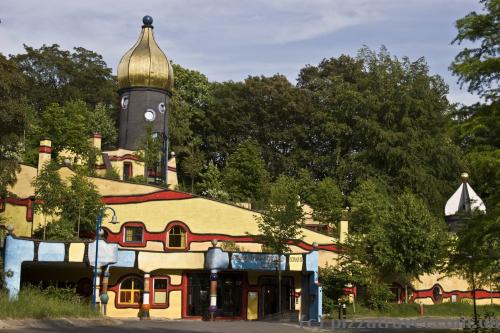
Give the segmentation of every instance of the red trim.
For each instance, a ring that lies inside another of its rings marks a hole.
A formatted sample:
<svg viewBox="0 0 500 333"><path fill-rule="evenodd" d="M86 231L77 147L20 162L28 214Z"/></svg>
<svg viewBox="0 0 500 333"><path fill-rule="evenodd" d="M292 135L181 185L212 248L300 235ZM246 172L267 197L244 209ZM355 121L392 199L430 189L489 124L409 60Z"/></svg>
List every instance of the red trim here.
<svg viewBox="0 0 500 333"><path fill-rule="evenodd" d="M96 132L92 134L92 138L102 138L102 137L101 133L97 132Z"/></svg>
<svg viewBox="0 0 500 333"><path fill-rule="evenodd" d="M441 299L451 297L453 294L460 298L473 298L473 291L464 291L454 290L446 292L440 284L434 284L430 289L420 290L413 290L411 299L414 301L419 298L425 298L429 297L436 301L433 296L433 289L437 286L441 288L442 292ZM475 298L477 299L500 298L500 291L492 291L492 292L482 289L476 289L476 293Z"/></svg>
<svg viewBox="0 0 500 333"><path fill-rule="evenodd" d="M24 198L23 199L19 198L7 197L9 198L4 199L4 202L15 205L20 206L25 206L26 208L26 221L31 222L33 221L34 209L33 210L34 197L30 197ZM41 201L37 201L36 203L41 203Z"/></svg>
<svg viewBox="0 0 500 333"><path fill-rule="evenodd" d="M176 167L167 166L169 167L168 168L167 167L168 171L176 172Z"/></svg>
<svg viewBox="0 0 500 333"><path fill-rule="evenodd" d="M220 234L201 234L193 233L185 223L181 221L175 220L169 222L163 230L158 232L152 232L148 231L144 223L139 221L132 221L123 223L118 232L114 233L105 227L103 227L107 232L107 241L110 242L117 243L123 247L145 247L148 241L153 241L162 242L164 245L164 251L169 252L175 252L185 250L190 250L191 243L195 242L209 242L214 239L221 241L227 241L247 243L257 243L258 241L254 236L235 236ZM186 246L184 249L174 248L172 249L167 246L168 231L175 226L180 226L186 230ZM144 229L143 238L143 242L139 243L132 243L124 242L124 228L130 226L142 226ZM288 244L297 246L304 250L311 251L315 248L313 246L302 241L289 240ZM318 246L318 249L334 252L338 252L337 246L334 244L323 244Z"/></svg>
<svg viewBox="0 0 500 333"><path fill-rule="evenodd" d="M39 150L38 148L39 153L46 153L51 154L52 150L52 147L48 146L39 146Z"/></svg>
<svg viewBox="0 0 500 333"><path fill-rule="evenodd" d="M186 193L166 190L147 194L136 195L118 196L105 196L100 199L105 204L120 204L139 203L152 201L163 200L176 200L192 198L194 197L193 195Z"/></svg>
<svg viewBox="0 0 500 333"><path fill-rule="evenodd" d="M110 161L119 161L128 160L139 161L139 157L135 155L131 154L123 154L125 155L121 155L109 156Z"/></svg>

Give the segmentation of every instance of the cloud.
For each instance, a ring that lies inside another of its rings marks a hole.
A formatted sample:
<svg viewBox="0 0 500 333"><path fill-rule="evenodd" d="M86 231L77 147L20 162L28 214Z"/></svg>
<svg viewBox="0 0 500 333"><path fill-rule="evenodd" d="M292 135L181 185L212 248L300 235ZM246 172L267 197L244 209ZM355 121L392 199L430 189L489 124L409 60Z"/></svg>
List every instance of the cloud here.
<svg viewBox="0 0 500 333"><path fill-rule="evenodd" d="M58 43L64 48L69 49L75 46L82 46L100 53L111 67L115 69L120 58L138 37L142 16L148 14L153 16L157 41L171 59L185 66L202 71L212 80L240 80L248 75L282 73L292 80L296 77L299 69L308 63L315 64L325 57L337 56L342 53L355 54L356 50L364 44L377 48L384 43L392 53L399 56L408 55L413 59L423 56L429 61L432 71L445 77L449 85L454 85L447 68L458 48L449 45L455 33L453 21L471 11L481 9L477 0L254 0L151 0L147 1L125 0L120 1L102 0L69 1L64 0L0 0L0 52L6 54L23 52L22 44L38 47L44 44Z"/></svg>

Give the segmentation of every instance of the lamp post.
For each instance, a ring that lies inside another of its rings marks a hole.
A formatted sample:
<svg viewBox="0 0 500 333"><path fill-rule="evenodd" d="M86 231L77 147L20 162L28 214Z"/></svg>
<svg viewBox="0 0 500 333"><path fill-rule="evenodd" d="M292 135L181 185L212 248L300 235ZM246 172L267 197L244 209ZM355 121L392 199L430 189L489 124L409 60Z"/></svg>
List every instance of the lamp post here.
<svg viewBox="0 0 500 333"><path fill-rule="evenodd" d="M101 208L97 217L96 223L95 254L94 270L93 279L93 283L92 306L94 310L96 307L96 295L97 285L98 265L97 267L98 261L98 250L99 236L102 231L102 221L104 213L107 209L111 210L113 213L112 217L111 224L117 224L118 220L114 209L110 207L105 206Z"/></svg>
<svg viewBox="0 0 500 333"><path fill-rule="evenodd" d="M279 254L277 259L274 261L276 265L276 267L278 274L278 313L281 317L282 308L281 299L282 301L281 288L281 282L282 278L281 273L281 254Z"/></svg>

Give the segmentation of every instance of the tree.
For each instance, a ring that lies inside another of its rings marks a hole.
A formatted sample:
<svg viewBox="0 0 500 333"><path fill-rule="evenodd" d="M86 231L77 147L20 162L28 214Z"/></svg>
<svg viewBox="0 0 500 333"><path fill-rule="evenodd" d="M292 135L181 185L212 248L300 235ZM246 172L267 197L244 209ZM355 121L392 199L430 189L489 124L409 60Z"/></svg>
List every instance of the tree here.
<svg viewBox="0 0 500 333"><path fill-rule="evenodd" d="M63 204L59 223L67 224L71 226L77 238L82 234L94 233L95 229L96 219L100 210L103 206L98 192L96 186L81 173L75 173L70 179L70 185L66 188L65 195L66 199Z"/></svg>
<svg viewBox="0 0 500 333"><path fill-rule="evenodd" d="M337 222L340 220L344 206L344 199L340 190L334 181L330 178L325 178L317 183L315 189L308 200L313 211L312 216L315 220L323 224L331 227L335 227Z"/></svg>
<svg viewBox="0 0 500 333"><path fill-rule="evenodd" d="M200 175L201 179L199 186L200 193L205 196L218 200L225 201L229 200L229 194L224 190L224 186L222 180L222 174L214 163L210 161L205 172Z"/></svg>
<svg viewBox="0 0 500 333"><path fill-rule="evenodd" d="M42 233L42 236L45 241L47 235L47 227L48 223L47 218L50 217L52 221L57 221L61 213L62 207L66 199L66 193L65 186L58 172L59 166L54 162L50 162L43 167L42 171L35 179L32 184L34 188L36 204L35 205L35 212L42 212L44 219L44 223L40 230L38 230L38 234ZM60 228L57 228L56 233L60 234ZM67 230L67 227L62 229Z"/></svg>
<svg viewBox="0 0 500 333"><path fill-rule="evenodd" d="M446 271L449 273L465 277L471 287L478 287L485 286L490 289L496 289L500 288L500 219L499 215L485 214L481 212L472 212L472 213L461 217L461 224L456 236L453 240L453 245L450 259L447 264Z"/></svg>
<svg viewBox="0 0 500 333"><path fill-rule="evenodd" d="M19 67L26 77L28 84L26 91L29 100L39 114L54 103L61 105L74 100L82 100L92 109L100 103L105 105L114 107L117 102L117 86L116 81L112 74L112 69L107 66L101 55L81 47L75 47L73 51L63 50L57 44L49 45L44 45L38 49L25 45L25 53L12 56L11 58Z"/></svg>
<svg viewBox="0 0 500 333"><path fill-rule="evenodd" d="M159 135L157 133L153 133L153 128L151 124L146 124L143 137L142 136L141 141L139 147L138 155L140 159L144 164L144 181L147 182L149 175L149 171L153 170L158 173L158 167L161 162L162 151L163 147L163 138Z"/></svg>
<svg viewBox="0 0 500 333"><path fill-rule="evenodd" d="M484 200L487 211L486 215L475 212L468 216L462 216L462 225L454 239L454 249L448 265L448 271L466 276L473 287L490 283L499 285L499 266L500 258L496 255L500 250L499 228L500 222L500 132L499 91L498 82L500 75L499 40L500 18L500 3L496 0L481 0L484 7L484 13L471 12L456 22L458 33L454 41L460 44L466 40L475 43L473 48L464 48L456 57L451 66L453 73L458 76L461 84L468 84L468 91L472 93L476 92L489 103L477 103L468 107L461 107L455 114L455 122L451 128L455 141L463 148L467 171L472 175L471 181L479 196Z"/></svg>
<svg viewBox="0 0 500 333"><path fill-rule="evenodd" d="M208 157L214 160L217 165L224 166L227 158L235 151L240 144L251 138L256 141L260 148L269 173L273 179L282 173L289 175L295 175L302 169L310 166L312 156L308 154L308 134L311 129L309 119L310 115L313 111L307 91L294 87L285 76L277 74L270 77L259 76L249 77L243 82L233 82L213 83L210 90L211 94L206 114L206 124L202 129L203 136Z"/></svg>
<svg viewBox="0 0 500 333"><path fill-rule="evenodd" d="M405 57L400 59L391 56L384 47L378 53L363 47L356 58L343 55L337 58L325 59L317 66L308 66L300 71L297 87L308 90L312 95L313 112L309 116L310 131L308 135L309 144L310 168L315 178L320 179L328 176L337 181L343 193L348 194L367 178L376 177L387 183L389 192L395 193L407 187L413 192L420 194L435 214L441 214L443 204L452 190L456 175L461 171L460 150L452 143L445 129L449 123L450 105L446 98L448 90L441 77L430 74L424 58L413 61Z"/></svg>
<svg viewBox="0 0 500 333"><path fill-rule="evenodd" d="M290 241L295 241L301 238L301 229L304 219L302 208L299 203L299 187L297 183L293 178L281 175L271 186L269 200L265 209L261 216L256 217L260 234L256 238L263 243L266 250L279 254L290 252L289 245Z"/></svg>
<svg viewBox="0 0 500 333"><path fill-rule="evenodd" d="M498 85L500 74L500 40L498 32L500 29L500 5L498 0L479 0L484 6L484 12L479 14L474 11L462 18L456 21L456 26L458 33L452 43L456 43L460 44L466 40L475 44L471 48L465 47L456 57L450 68L457 77L458 75L460 84L468 84L468 91L472 93L476 92L486 99L494 100L498 99L500 92Z"/></svg>
<svg viewBox="0 0 500 333"><path fill-rule="evenodd" d="M233 200L238 201L249 201L253 203L261 202L266 197L267 185L269 176L262 158L260 149L256 142L252 140L247 140L238 146L237 150L229 156L223 175L223 179L225 187Z"/></svg>
<svg viewBox="0 0 500 333"><path fill-rule="evenodd" d="M392 203L388 191L387 186L379 180L373 179L368 179L360 184L349 196L350 206L350 231L354 233L363 234L369 232L373 225L380 224L390 219L391 217L391 207Z"/></svg>
<svg viewBox="0 0 500 333"><path fill-rule="evenodd" d="M114 147L116 143L117 137L117 130L115 122L112 118L112 110L108 107L107 107L102 103L98 103L93 109L89 109L87 120L87 131L93 133L100 133L102 136L102 149L110 148Z"/></svg>
<svg viewBox="0 0 500 333"><path fill-rule="evenodd" d="M100 209L102 205L99 194L94 184L82 174L77 172L66 182L62 180L58 172L59 166L54 162L50 162L43 168L41 173L37 176L33 182L36 202L35 211L43 213L44 219L44 224L34 233L43 239L62 240L69 240L78 238L81 233L92 233L95 229L95 222Z"/></svg>
<svg viewBox="0 0 500 333"><path fill-rule="evenodd" d="M182 164L183 169L186 174L190 177L191 181L191 192L194 193L194 186L195 178L199 176L200 173L203 169L203 157L202 153L198 147L199 140L195 140L189 144L188 149L188 155L183 159Z"/></svg>
<svg viewBox="0 0 500 333"><path fill-rule="evenodd" d="M2 78L0 84L0 198L4 198L7 194L7 186L16 184L16 173L19 169L20 152L23 148L24 140L24 134L27 129L30 111L23 93L24 88L26 83L20 72L13 61L8 60L0 53L0 77Z"/></svg>
<svg viewBox="0 0 500 333"><path fill-rule="evenodd" d="M182 181L186 176L192 181L194 180L184 167L192 164L199 165L198 161L202 156L193 157L192 152L193 142L197 141L196 146L200 146L205 150L202 144L201 146L203 129L206 124L205 119L205 115L206 109L210 95L209 89L210 85L206 76L197 71L186 69L177 64L173 64L175 76L175 84L170 102L169 113L169 135L170 145L179 160L178 178ZM188 163L183 163L185 159L189 159Z"/></svg>
<svg viewBox="0 0 500 333"><path fill-rule="evenodd" d="M359 194L358 198L374 199L378 201L372 204L362 201L360 207L353 207L357 217L362 217L364 224L368 224L363 233L351 233L346 244L344 265L357 266L358 271L370 272L377 280L391 283L396 281L408 286L414 279L423 274L435 271L446 255L448 242L443 221L433 216L427 207L424 201L407 190L401 193L392 203L383 192L375 192L369 186L365 186L368 195ZM372 208L382 207L384 213L380 214ZM384 208L384 204L389 206Z"/></svg>

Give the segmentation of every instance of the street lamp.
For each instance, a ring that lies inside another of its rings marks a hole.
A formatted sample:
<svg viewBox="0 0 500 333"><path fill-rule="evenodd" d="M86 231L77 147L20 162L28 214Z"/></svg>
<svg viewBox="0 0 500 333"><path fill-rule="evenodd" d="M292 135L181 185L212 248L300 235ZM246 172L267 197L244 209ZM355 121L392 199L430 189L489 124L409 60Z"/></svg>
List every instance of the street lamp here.
<svg viewBox="0 0 500 333"><path fill-rule="evenodd" d="M99 211L96 222L95 250L95 259L94 266L93 283L92 306L95 310L96 306L96 295L98 267L98 250L99 236L102 231L102 221L104 214L104 212L108 209L112 211L113 215L110 223L113 224L117 224L119 223L114 209L110 207L104 206Z"/></svg>
<svg viewBox="0 0 500 333"><path fill-rule="evenodd" d="M281 317L282 308L282 304L281 303L282 299L281 283L282 278L281 273L281 254L279 254L277 259L275 260L274 261L278 274L278 313Z"/></svg>

